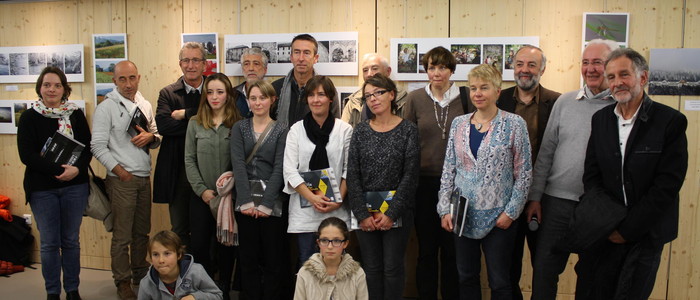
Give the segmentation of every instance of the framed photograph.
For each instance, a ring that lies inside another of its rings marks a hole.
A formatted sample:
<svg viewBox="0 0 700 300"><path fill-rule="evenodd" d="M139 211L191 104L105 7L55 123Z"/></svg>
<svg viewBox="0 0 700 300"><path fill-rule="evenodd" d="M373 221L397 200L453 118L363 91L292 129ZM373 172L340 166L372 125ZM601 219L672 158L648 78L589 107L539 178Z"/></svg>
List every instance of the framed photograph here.
<svg viewBox="0 0 700 300"><path fill-rule="evenodd" d="M398 73L418 73L418 50L417 52L418 44L416 43L398 43Z"/></svg>
<svg viewBox="0 0 700 300"><path fill-rule="evenodd" d="M504 45L500 44L494 45L483 45L484 51L484 59L483 63L491 65L502 72L504 64L503 59L503 55Z"/></svg>
<svg viewBox="0 0 700 300"><path fill-rule="evenodd" d="M218 33L204 33L188 34L182 33L182 43L183 45L188 42L196 42L202 44L205 50L206 67L203 75L210 75L219 72L218 64L219 58L217 49L218 49Z"/></svg>
<svg viewBox="0 0 700 300"><path fill-rule="evenodd" d="M22 114L31 107L30 104L37 100L0 100L0 134L16 134L19 121ZM74 103L84 111L85 109L85 100L68 100Z"/></svg>
<svg viewBox="0 0 700 300"><path fill-rule="evenodd" d="M356 92L359 88L360 87L346 86L336 86L337 95L338 95L340 101L339 102L339 111L342 113L343 110L348 101L347 102L349 96Z"/></svg>
<svg viewBox="0 0 700 300"><path fill-rule="evenodd" d="M629 13L593 13L587 12L583 14L582 39L582 52L588 42L594 39L601 39L612 40L618 43L621 48L629 48Z"/></svg>
<svg viewBox="0 0 700 300"><path fill-rule="evenodd" d="M451 44L450 50L457 60L457 64L470 64L477 65L481 63L481 52L482 52L480 44Z"/></svg>
<svg viewBox="0 0 700 300"><path fill-rule="evenodd" d="M678 49L650 49L650 63L649 86L648 93L652 95L692 95L696 96L700 95L700 54L700 48L682 48Z"/></svg>
<svg viewBox="0 0 700 300"><path fill-rule="evenodd" d="M0 83L35 83L39 75L44 68L48 66L54 66L60 68L66 75L68 82L84 82L84 60L83 53L84 49L82 44L74 44L71 45L37 46L15 47L0 47Z"/></svg>
<svg viewBox="0 0 700 300"><path fill-rule="evenodd" d="M505 45L505 52L504 69L509 70L515 69L514 68L515 53L524 45L520 44L507 44L509 45Z"/></svg>
<svg viewBox="0 0 700 300"><path fill-rule="evenodd" d="M96 59L127 59L127 53L126 34L120 33L118 34L97 34L93 35L94 57Z"/></svg>

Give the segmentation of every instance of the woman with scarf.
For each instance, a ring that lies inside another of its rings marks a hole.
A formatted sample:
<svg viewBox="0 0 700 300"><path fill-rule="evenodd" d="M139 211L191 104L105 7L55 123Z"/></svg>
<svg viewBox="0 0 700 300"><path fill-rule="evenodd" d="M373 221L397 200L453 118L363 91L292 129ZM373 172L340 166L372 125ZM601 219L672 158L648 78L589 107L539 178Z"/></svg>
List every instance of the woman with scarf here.
<svg viewBox="0 0 700 300"><path fill-rule="evenodd" d="M224 172L231 171L230 138L232 125L242 119L236 105L237 95L227 76L221 73L217 73L207 77L203 86L203 91L198 110L198 114L189 120L185 143L185 167L188 180L195 194L190 201L190 213L191 235L190 253L202 264L210 277L214 278L215 267L210 254L210 241L216 234L218 218L213 217L209 203L217 197L217 181ZM217 256L219 275L219 282L224 293L224 299L229 299L230 286L234 264L235 254L232 241L219 239ZM232 215L232 209L224 212Z"/></svg>
<svg viewBox="0 0 700 300"><path fill-rule="evenodd" d="M39 100L31 104L30 108L21 114L17 131L17 144L21 161L26 165L24 183L26 198L34 215L40 235L40 247L42 270L48 299L60 299L61 287L61 270L63 270L63 287L69 300L81 299L78 291L80 267L80 253L79 232L89 192L87 168L92 157L89 146L91 138L89 127L84 114L74 103L66 102L71 90L64 72L55 67L46 67L40 74L35 87ZM55 163L43 157L42 152L48 139L60 133L85 145L77 159L72 165Z"/></svg>
<svg viewBox="0 0 700 300"><path fill-rule="evenodd" d="M420 151L417 125L403 119L395 114L397 89L393 81L384 75L378 74L366 80L363 86L363 97L374 116L369 120L360 123L355 127L349 152L348 172L348 201L354 215L357 219L361 231L356 231L363 259L370 299L402 299L405 281L404 256L413 223L413 215L420 160ZM385 192L395 192L386 209L374 207L372 213L368 210L371 198L378 194L383 196Z"/></svg>
<svg viewBox="0 0 700 300"><path fill-rule="evenodd" d="M305 262L313 253L317 252L315 232L323 219L334 216L348 223L350 222L349 209L341 202L346 193L346 182L347 155L352 134L352 127L339 119L334 118L330 111L336 97L336 90L330 78L323 76L315 76L306 84L307 100L310 112L301 120L295 123L290 129L287 138L283 166L284 184L284 192L290 194L288 233L296 234L299 253L299 265ZM331 168L333 172L335 183L339 189L340 199L333 199L337 202L331 201L328 197L316 194L308 188L300 172L306 172Z"/></svg>
<svg viewBox="0 0 700 300"><path fill-rule="evenodd" d="M283 299L283 278L287 278L288 261L286 231L286 207L288 195L282 192L283 182L282 169L287 129L270 118L270 108L277 99L273 85L263 80L259 80L249 86L246 95L253 117L237 122L233 127L231 133L231 158L236 188L236 219L239 225L239 256L242 276L240 298L256 300L261 299Z"/></svg>

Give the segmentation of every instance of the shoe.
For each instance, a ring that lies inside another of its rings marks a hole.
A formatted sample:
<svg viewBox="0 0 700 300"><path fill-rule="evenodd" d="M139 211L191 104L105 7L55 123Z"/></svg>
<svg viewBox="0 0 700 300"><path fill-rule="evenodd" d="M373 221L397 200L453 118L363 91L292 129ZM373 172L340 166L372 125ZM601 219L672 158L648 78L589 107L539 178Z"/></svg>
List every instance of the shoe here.
<svg viewBox="0 0 700 300"><path fill-rule="evenodd" d="M81 300L81 298L78 291L77 290L75 291L67 292L67 295L66 300Z"/></svg>
<svg viewBox="0 0 700 300"><path fill-rule="evenodd" d="M125 280L120 282L119 282L117 286L118 290L117 292L120 299L123 300L136 300L137 298L136 294L134 292L131 287L130 280Z"/></svg>
<svg viewBox="0 0 700 300"><path fill-rule="evenodd" d="M56 294L48 294L47 296L47 300L60 300L60 295Z"/></svg>

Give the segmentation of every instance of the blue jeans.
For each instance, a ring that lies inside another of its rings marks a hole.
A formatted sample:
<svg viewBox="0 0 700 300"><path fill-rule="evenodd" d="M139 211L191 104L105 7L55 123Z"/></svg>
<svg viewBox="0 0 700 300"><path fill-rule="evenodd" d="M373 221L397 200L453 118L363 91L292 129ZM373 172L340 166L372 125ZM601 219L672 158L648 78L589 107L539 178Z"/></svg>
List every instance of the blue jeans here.
<svg viewBox="0 0 700 300"><path fill-rule="evenodd" d="M310 256L319 251L318 247L316 243L316 233L296 233L297 238L298 254L298 260L296 269L298 270L310 257Z"/></svg>
<svg viewBox="0 0 700 300"><path fill-rule="evenodd" d="M511 300L512 296L510 277L510 273L512 253L518 226L518 222L513 222L509 228L505 230L495 227L491 231L488 235L481 239L473 239L455 236L455 242L457 269L459 276L459 293L460 299L481 300L481 295L480 276L481 258L482 248L485 257L488 277L489 286L491 290L491 299L497 300L502 299Z"/></svg>
<svg viewBox="0 0 700 300"><path fill-rule="evenodd" d="M359 242L363 260L363 268L366 274L369 297L369 299L382 299L389 300L402 299L405 283L405 272L404 259L413 220L413 216L407 215L403 217L403 227L395 228L385 231L380 231L364 232L360 230L355 231Z"/></svg>
<svg viewBox="0 0 700 300"><path fill-rule="evenodd" d="M77 291L79 285L80 263L80 250L79 233L83 215L89 192L88 184L84 183L46 191L35 191L31 193L29 202L40 233L40 247L42 272L45 282L45 289L48 294L61 294L61 270L63 270L63 287L66 292Z"/></svg>

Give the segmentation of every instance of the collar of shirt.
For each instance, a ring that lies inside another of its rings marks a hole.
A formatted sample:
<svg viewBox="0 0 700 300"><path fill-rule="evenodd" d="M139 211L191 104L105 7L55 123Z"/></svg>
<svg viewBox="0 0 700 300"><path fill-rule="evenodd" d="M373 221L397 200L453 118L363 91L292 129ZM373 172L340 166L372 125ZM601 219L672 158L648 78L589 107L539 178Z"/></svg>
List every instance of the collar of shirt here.
<svg viewBox="0 0 700 300"><path fill-rule="evenodd" d="M516 87L515 91L513 93L513 97L516 101L518 103L526 106L531 104L533 103L538 104L539 102L539 96L540 86L538 85L535 89L533 98L531 102L527 104L520 100L519 95L519 88Z"/></svg>
<svg viewBox="0 0 700 300"><path fill-rule="evenodd" d="M604 90L599 93L594 95L592 91L586 86L582 87L584 88L581 88L577 95L575 99L578 100L588 99L595 98L606 99L604 98L610 97L610 93L609 89Z"/></svg>
<svg viewBox="0 0 700 300"><path fill-rule="evenodd" d="M195 91L199 91L201 95L201 91L203 86L204 80L202 80L202 81L198 87L196 88L189 85L183 77L183 82L185 86L186 92L187 94L191 93Z"/></svg>
<svg viewBox="0 0 700 300"><path fill-rule="evenodd" d="M451 85L450 87L445 93L442 100L437 100L435 96L433 94L430 88L431 85L429 84L425 86L425 89L427 93L431 99L439 104L443 108L449 105L452 101L456 99L460 96L459 89L454 83L450 83Z"/></svg>

